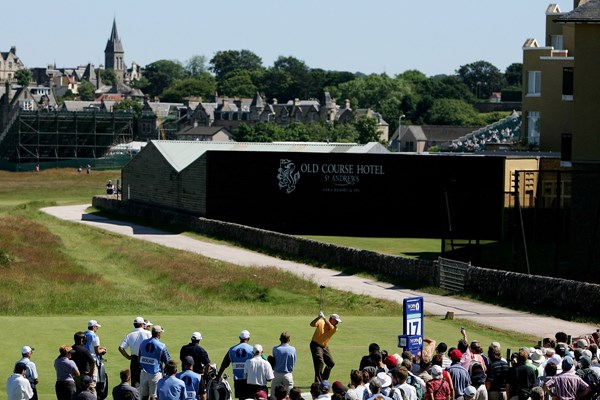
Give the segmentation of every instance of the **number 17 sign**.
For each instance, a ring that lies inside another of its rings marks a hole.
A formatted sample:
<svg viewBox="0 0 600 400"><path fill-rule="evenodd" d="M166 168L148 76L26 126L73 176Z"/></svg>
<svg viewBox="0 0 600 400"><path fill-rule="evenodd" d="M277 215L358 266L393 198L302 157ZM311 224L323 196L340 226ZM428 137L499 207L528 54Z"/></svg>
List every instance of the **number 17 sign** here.
<svg viewBox="0 0 600 400"><path fill-rule="evenodd" d="M423 305L423 297L415 297L413 298L408 298L403 300L403 335L398 336L399 341L398 346L416 355L422 350L423 340L423 316L424 312Z"/></svg>

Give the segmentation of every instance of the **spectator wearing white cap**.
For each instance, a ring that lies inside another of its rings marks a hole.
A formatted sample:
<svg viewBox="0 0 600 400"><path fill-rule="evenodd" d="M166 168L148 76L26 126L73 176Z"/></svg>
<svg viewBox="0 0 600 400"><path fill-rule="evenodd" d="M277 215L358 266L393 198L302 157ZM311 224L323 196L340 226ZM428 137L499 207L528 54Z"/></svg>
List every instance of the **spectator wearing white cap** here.
<svg viewBox="0 0 600 400"><path fill-rule="evenodd" d="M132 386L137 388L139 386L141 369L139 362L139 352L140 344L145 340L151 338L151 332L146 330L145 329L145 321L142 317L138 316L133 321L134 330L126 334L119 346L118 350L126 359L130 360L131 384ZM130 354L125 350L130 349Z"/></svg>
<svg viewBox="0 0 600 400"><path fill-rule="evenodd" d="M86 343L85 345L94 358L96 363L96 369L95 367L92 376L93 382L91 386L91 392L96 394L95 389L96 383L98 380L98 368L100 364L100 360L101 356L105 354L107 350L105 347L100 346L100 339L96 332L102 326L95 320L90 320L88 323L88 329L85 331Z"/></svg>
<svg viewBox="0 0 600 400"><path fill-rule="evenodd" d="M315 375L314 381L319 382L323 380L328 380L332 369L336 365L328 345L331 338L338 330L338 324L342 322L338 314L331 314L328 320L321 310L318 317L310 322L310 326L315 328L315 330L310 344L310 348L312 356Z"/></svg>
<svg viewBox="0 0 600 400"><path fill-rule="evenodd" d="M425 400L451 400L451 396L452 392L448 383L443 377L443 371L441 366L437 365L433 365L430 370L432 379L426 383Z"/></svg>
<svg viewBox="0 0 600 400"><path fill-rule="evenodd" d="M153 325L151 333L151 338L145 340L140 344L139 359L141 368L140 385L139 391L143 400L147 400L151 397L156 399L157 387L157 383L162 377L163 366L167 364L171 359L166 345L160 341L164 329L159 325Z"/></svg>
<svg viewBox="0 0 600 400"><path fill-rule="evenodd" d="M260 344L256 344L252 351L253 357L245 361L244 368L244 377L247 383L247 389L248 393L255 393L261 390L263 390L268 393L267 389L267 385L269 381L273 380L274 374L270 363L266 360L262 358L263 349Z"/></svg>
<svg viewBox="0 0 600 400"><path fill-rule="evenodd" d="M192 333L190 343L181 347L180 352L180 359L183 364L185 357L189 356L192 357L194 362L193 367L193 372L202 375L207 376L210 366L210 360L207 351L202 347L199 344L202 339L201 333L196 331Z"/></svg>
<svg viewBox="0 0 600 400"><path fill-rule="evenodd" d="M475 387L474 387L470 385L464 388L463 395L458 397L457 400L474 400L477 392Z"/></svg>
<svg viewBox="0 0 600 400"><path fill-rule="evenodd" d="M32 354L35 349L27 345L22 347L21 352L22 358L15 364L21 363L26 366L25 377L29 382L33 392L33 397L32 395L31 400L36 400L38 399L36 386L39 382L38 374L37 370L36 365L31 359Z"/></svg>
<svg viewBox="0 0 600 400"><path fill-rule="evenodd" d="M234 390L236 398L243 400L250 397L254 397L254 393L250 393L246 391L246 379L244 376L244 368L246 360L253 358L253 348L249 343L250 337L250 333L247 329L240 332L239 339L239 343L228 350L224 357L217 375L217 380L220 380L224 371L231 365L232 367L234 378Z"/></svg>

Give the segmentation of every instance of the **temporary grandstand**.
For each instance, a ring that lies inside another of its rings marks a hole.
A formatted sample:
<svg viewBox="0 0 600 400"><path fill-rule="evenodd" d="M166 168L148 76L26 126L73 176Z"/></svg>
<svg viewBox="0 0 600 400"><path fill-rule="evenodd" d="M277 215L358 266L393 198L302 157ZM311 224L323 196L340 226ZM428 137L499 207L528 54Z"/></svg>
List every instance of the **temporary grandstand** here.
<svg viewBox="0 0 600 400"><path fill-rule="evenodd" d="M514 111L511 115L493 124L483 127L464 136L446 143L440 146L440 151L457 152L474 152L485 151L487 145L510 145L519 142L521 135L521 115Z"/></svg>
<svg viewBox="0 0 600 400"><path fill-rule="evenodd" d="M70 165L69 160L76 160L76 163L88 163L103 157L112 145L131 142L133 138L133 114L128 112L109 112L98 109L88 109L77 112L60 109L42 100L38 101L27 88L19 88L15 89L6 87L2 98L0 109L0 168L13 169L15 165L39 164Z"/></svg>
<svg viewBox="0 0 600 400"><path fill-rule="evenodd" d="M81 159L93 159L103 157L107 151L113 144L129 142L133 139L133 118L131 113L105 112L29 111L18 109L3 127L0 137L0 160L13 163L24 163Z"/></svg>

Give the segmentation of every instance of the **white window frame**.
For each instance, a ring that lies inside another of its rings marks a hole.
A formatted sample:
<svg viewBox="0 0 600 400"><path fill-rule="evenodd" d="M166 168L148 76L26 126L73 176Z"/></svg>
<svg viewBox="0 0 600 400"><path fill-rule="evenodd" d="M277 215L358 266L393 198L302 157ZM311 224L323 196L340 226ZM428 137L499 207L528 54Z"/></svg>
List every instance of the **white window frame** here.
<svg viewBox="0 0 600 400"><path fill-rule="evenodd" d="M541 96L541 71L528 71L527 92L527 96Z"/></svg>
<svg viewBox="0 0 600 400"><path fill-rule="evenodd" d="M564 46L563 35L550 35L550 43L554 50L564 50Z"/></svg>

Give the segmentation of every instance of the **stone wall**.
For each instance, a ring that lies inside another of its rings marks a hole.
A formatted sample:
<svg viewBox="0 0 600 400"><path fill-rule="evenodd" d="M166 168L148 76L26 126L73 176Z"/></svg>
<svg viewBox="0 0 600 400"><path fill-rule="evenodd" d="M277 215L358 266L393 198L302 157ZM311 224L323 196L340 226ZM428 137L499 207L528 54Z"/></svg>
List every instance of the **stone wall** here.
<svg viewBox="0 0 600 400"><path fill-rule="evenodd" d="M473 267L468 269L465 281L465 288L470 292L488 295L508 300L512 303L523 304L546 307L550 310L560 310L581 316L589 315L595 317L600 306L600 285L583 282L550 277L503 271L477 267Z"/></svg>

